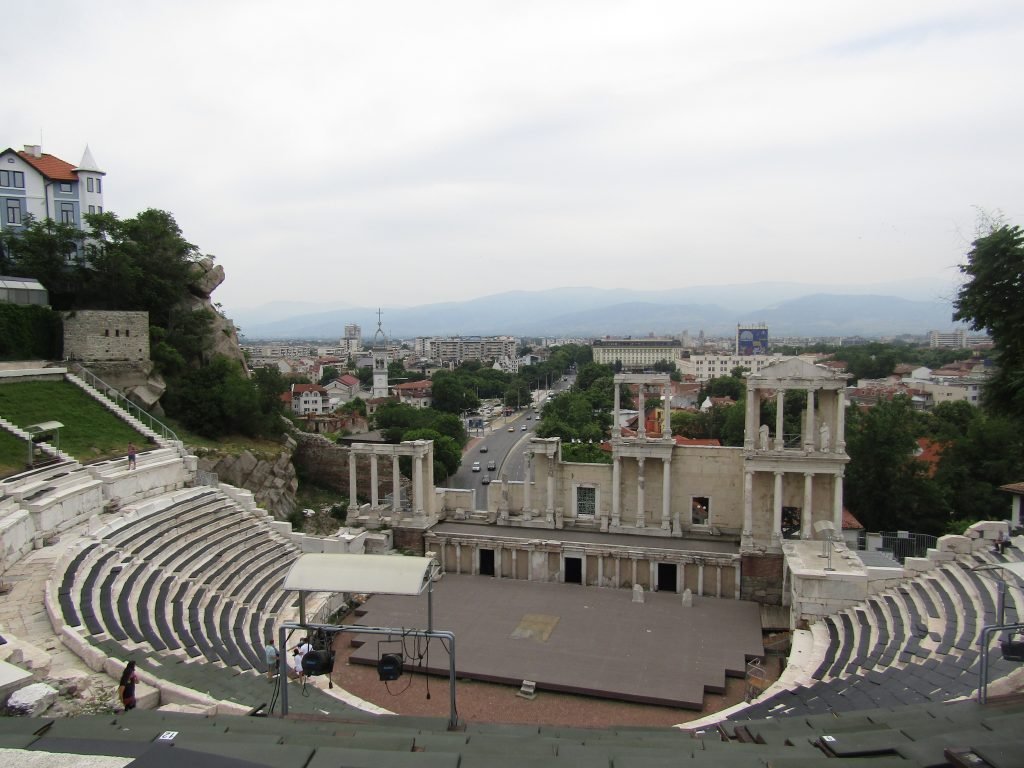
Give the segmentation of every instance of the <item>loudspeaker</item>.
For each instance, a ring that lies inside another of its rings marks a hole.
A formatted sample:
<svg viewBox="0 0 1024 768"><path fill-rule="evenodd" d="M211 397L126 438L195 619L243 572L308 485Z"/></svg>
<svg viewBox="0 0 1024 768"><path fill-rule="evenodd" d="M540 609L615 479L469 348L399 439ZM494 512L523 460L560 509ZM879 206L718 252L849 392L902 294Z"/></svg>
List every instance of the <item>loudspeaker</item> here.
<svg viewBox="0 0 1024 768"><path fill-rule="evenodd" d="M313 676L325 674L330 674L333 670L335 655L333 651L323 650L318 651L312 651L305 654L302 659L302 665L303 673L308 676Z"/></svg>
<svg viewBox="0 0 1024 768"><path fill-rule="evenodd" d="M380 681L388 681L397 680L403 673L403 655L395 653L385 653L380 656L377 666Z"/></svg>

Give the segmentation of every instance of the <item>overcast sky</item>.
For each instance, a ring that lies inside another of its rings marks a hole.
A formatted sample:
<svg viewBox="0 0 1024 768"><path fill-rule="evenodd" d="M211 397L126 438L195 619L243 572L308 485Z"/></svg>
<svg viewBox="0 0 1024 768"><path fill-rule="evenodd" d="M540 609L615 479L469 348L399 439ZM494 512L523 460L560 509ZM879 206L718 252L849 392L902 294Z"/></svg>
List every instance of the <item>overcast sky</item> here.
<svg viewBox="0 0 1024 768"><path fill-rule="evenodd" d="M568 286L663 288L770 280L833 284L919 277L953 280L975 230L978 207L1024 225L1024 5L1017 0L838 2L447 1L377 2L58 1L5 2L2 27L7 70L0 107L0 144L17 147L42 140L43 150L77 164L87 143L106 175L105 206L124 218L150 207L171 211L188 239L223 265L227 278L214 296L229 311L281 300L393 307L453 300L510 290Z"/></svg>

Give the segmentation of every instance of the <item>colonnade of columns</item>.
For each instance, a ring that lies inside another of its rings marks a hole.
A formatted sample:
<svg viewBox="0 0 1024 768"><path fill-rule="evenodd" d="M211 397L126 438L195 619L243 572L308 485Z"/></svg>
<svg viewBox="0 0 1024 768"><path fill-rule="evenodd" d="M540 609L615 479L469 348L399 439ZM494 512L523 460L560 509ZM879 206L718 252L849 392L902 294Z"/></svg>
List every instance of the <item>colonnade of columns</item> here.
<svg viewBox="0 0 1024 768"><path fill-rule="evenodd" d="M559 549L559 580L564 581L567 558L581 558L582 580L587 584L588 562L592 557L597 559L596 585L607 585L606 576L611 576L611 586L618 589L626 583L633 585L638 583L641 567L648 568L648 585L657 585L657 569L659 564L670 563L677 567L676 592L681 593L686 587L686 566L695 566L697 570L697 584L693 594L740 599L740 561L737 557L725 562L707 562L703 559L656 560L638 553L591 552ZM486 542L443 539L432 548L439 552L441 570L457 574L480 575L480 549L492 550L494 554L494 578L516 578L519 572L518 562L520 552L527 557L535 550L528 546L520 546L510 542ZM722 594L725 587L724 573L728 568L734 571L732 595ZM505 549L510 553L510 574L506 576L503 567ZM533 570L528 564L525 578L530 581L536 580ZM606 574L606 561L611 558L610 574ZM454 557L448 558L449 547L454 548ZM549 581L545 572L539 580ZM713 592L704 590L714 584ZM549 550L541 550L546 556ZM628 574L628 582L623 579Z"/></svg>
<svg viewBox="0 0 1024 768"><path fill-rule="evenodd" d="M802 451L845 454L845 393L842 389L821 390L834 392L835 398L834 407L829 409L830 414L816 414L816 402L820 402L815 394L820 391L809 387L806 391L806 404L802 421L800 444ZM786 388L775 388L775 428L773 441L758 435L767 435L768 426L759 427L760 415L761 389L748 388L749 401L745 415L745 448L752 449L781 451L786 449L784 429L784 412Z"/></svg>
<svg viewBox="0 0 1024 768"><path fill-rule="evenodd" d="M635 458L637 467L636 496L637 500L635 526L639 528L646 527L646 456L624 456L618 452L613 456L612 473L611 525L614 527L621 526L622 462L624 458ZM661 457L662 487L662 500L659 523L662 530L670 530L672 526L671 501L671 455Z"/></svg>
<svg viewBox="0 0 1024 768"><path fill-rule="evenodd" d="M370 509L380 509L381 503L379 492L380 479L379 456L384 455L391 459L392 485L392 493L391 512L401 513L401 488L399 462L399 456L405 455L411 458L413 472L411 494L411 504L412 512L415 517L423 517L426 512L424 500L433 489L424 487L424 483L432 483L432 466L425 468L424 463L433 461L432 453L427 444L421 445L409 443L396 446L378 446L359 444L350 446L348 460L349 482L349 499L348 512L358 511L358 487L357 460L360 455L368 455L370 462Z"/></svg>
<svg viewBox="0 0 1024 768"><path fill-rule="evenodd" d="M842 530L842 472L803 472L803 504L801 510L801 538L813 538L813 494L815 477L831 477L832 487L831 511L830 518L837 532ZM780 545L782 537L783 484L786 471L772 470L773 475L771 540L773 545ZM748 468L744 474L744 501L743 534L744 546L748 546L752 543L753 527L753 517L754 477L759 471Z"/></svg>

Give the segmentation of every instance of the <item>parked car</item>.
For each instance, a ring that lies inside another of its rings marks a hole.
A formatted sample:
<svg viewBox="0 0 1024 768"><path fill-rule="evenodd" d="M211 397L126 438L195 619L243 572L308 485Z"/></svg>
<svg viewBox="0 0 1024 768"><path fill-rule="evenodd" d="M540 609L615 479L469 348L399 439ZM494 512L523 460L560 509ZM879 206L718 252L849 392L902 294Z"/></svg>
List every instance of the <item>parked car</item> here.
<svg viewBox="0 0 1024 768"><path fill-rule="evenodd" d="M484 485L489 485L491 481L490 476L486 474L481 478L481 483Z"/></svg>
<svg viewBox="0 0 1024 768"><path fill-rule="evenodd" d="M521 425L521 431L527 431L527 426L528 425L525 424Z"/></svg>
<svg viewBox="0 0 1024 768"><path fill-rule="evenodd" d="M474 462L472 466L472 472L480 472L481 470L481 466L480 462Z"/></svg>
<svg viewBox="0 0 1024 768"><path fill-rule="evenodd" d="M495 471L496 469L496 461L492 460L487 462L487 470L490 471Z"/></svg>
<svg viewBox="0 0 1024 768"><path fill-rule="evenodd" d="M484 445L479 448L480 453L487 453L489 449L488 450L488 446Z"/></svg>
<svg viewBox="0 0 1024 768"><path fill-rule="evenodd" d="M508 432L514 432L514 428L513 426L509 426L507 429Z"/></svg>

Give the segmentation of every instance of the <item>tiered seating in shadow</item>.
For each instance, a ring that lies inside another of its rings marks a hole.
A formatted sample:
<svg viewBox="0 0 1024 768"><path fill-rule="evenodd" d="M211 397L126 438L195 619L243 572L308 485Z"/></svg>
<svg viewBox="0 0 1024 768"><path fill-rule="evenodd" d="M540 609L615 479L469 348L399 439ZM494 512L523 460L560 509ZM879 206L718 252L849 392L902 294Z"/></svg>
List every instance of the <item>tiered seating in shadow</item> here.
<svg viewBox="0 0 1024 768"><path fill-rule="evenodd" d="M135 711L116 716L94 716L55 720L19 718L0 725L0 743L9 748L130 757L157 764L207 764L232 760L281 768L377 767L416 768L538 768L546 766L573 768L666 768L670 766L714 766L718 768L810 768L833 765L868 766L875 768L938 768L952 764L952 754L963 756L956 765L986 765L998 768L1020 765L1024 737L1018 724L1024 719L1024 701L982 705L970 701L944 705L930 704L846 714L790 717L733 723L694 733L665 728L587 728L470 723L450 732L444 720L396 716L366 720L336 719L328 720L198 716L156 711Z"/></svg>
<svg viewBox="0 0 1024 768"><path fill-rule="evenodd" d="M974 566L1000 560L1024 560L1024 553L1011 546L1003 556L986 550L956 561L947 562L887 592L869 597L865 604L825 618L828 646L810 684L781 692L752 704L734 719L753 719L786 715L846 712L860 709L944 702L971 696L980 684L980 637L983 626L997 623L997 581L972 570ZM1020 665L1003 660L997 650L990 654L990 680L1006 676ZM1008 624L1017 620L1020 590L1007 590L1005 616Z"/></svg>
<svg viewBox="0 0 1024 768"><path fill-rule="evenodd" d="M142 504L139 515L108 526L69 559L57 590L60 611L67 626L80 628L90 643L116 659L135 658L140 668L156 676L221 698L245 703L268 696L263 655L264 640L282 620L291 620L295 596L280 589L287 570L299 554L298 548L267 525L264 519L247 511L216 490L203 487L178 491Z"/></svg>

